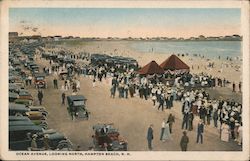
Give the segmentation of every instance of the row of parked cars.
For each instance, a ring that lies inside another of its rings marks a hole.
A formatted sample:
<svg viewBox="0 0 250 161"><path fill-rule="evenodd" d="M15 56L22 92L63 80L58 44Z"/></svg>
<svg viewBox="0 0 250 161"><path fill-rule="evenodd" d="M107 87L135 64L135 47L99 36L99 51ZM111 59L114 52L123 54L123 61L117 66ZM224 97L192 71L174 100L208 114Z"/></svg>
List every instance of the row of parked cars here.
<svg viewBox="0 0 250 161"><path fill-rule="evenodd" d="M129 57L116 56L112 56L104 54L91 54L90 61L91 59L91 64L94 65L98 65L102 64L101 65L105 63L109 66L111 67L114 66L118 65L118 64L123 66L124 65L128 66L129 68L138 69L138 64L137 60L134 59Z"/></svg>
<svg viewBox="0 0 250 161"><path fill-rule="evenodd" d="M34 84L38 88L42 88L35 83L42 79L38 77L39 69L38 65L38 72L34 72L32 66L37 66L32 60L32 55L28 51L35 51L32 49L28 49L25 53L21 51L17 48L10 50L10 59L9 63L10 67L9 73L10 77L9 82L9 150L31 150L35 148L32 146L32 142L35 136L35 141L37 145L36 150L72 150L72 144L70 140L61 133L53 129L49 129L47 118L49 114L45 106L39 106L35 105L34 100L31 93L24 87L26 87L25 83L27 76L26 74L33 75ZM32 48L33 46L29 47Z"/></svg>
<svg viewBox="0 0 250 161"><path fill-rule="evenodd" d="M93 146L93 150L98 151L127 151L128 147L128 143L124 137L120 135L119 130L115 128L113 124L97 124L93 126L93 130L94 134L92 137L94 145ZM69 95L71 96L67 96L67 101L68 105L67 108L68 112L72 117L72 119L81 120L88 120L90 115L86 107L86 103L87 99L82 95ZM48 60L53 60L53 62L58 62L54 59L59 58L54 55L54 54L42 53L43 57ZM133 60L128 58L109 57L110 59L108 61L115 60L120 60L121 63L123 61L121 60L131 61L128 63L138 63ZM105 55L97 55L93 54L92 57L98 59L97 61L105 60ZM67 76L67 72L59 74L66 74ZM92 58L92 62L93 64L93 60Z"/></svg>

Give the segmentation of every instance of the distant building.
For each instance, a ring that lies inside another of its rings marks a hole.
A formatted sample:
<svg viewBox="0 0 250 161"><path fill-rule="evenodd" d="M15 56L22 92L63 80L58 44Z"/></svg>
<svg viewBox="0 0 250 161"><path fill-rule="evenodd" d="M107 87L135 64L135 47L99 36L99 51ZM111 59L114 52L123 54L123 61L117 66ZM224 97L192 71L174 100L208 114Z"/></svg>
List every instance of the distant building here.
<svg viewBox="0 0 250 161"><path fill-rule="evenodd" d="M54 36L54 41L59 41L62 37L63 36Z"/></svg>

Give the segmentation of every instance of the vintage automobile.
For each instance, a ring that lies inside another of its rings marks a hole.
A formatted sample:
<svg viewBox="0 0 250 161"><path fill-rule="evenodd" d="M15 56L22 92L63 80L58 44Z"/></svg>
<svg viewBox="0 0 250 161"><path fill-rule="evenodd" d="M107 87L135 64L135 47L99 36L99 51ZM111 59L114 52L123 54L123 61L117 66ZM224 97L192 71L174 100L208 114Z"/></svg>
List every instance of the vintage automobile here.
<svg viewBox="0 0 250 161"><path fill-rule="evenodd" d="M34 83L36 88L47 88L47 83L45 77L46 75L43 73L35 73L34 76Z"/></svg>
<svg viewBox="0 0 250 161"><path fill-rule="evenodd" d="M23 81L21 77L16 75L17 76L10 75L9 78L9 83L14 84L23 88L25 86Z"/></svg>
<svg viewBox="0 0 250 161"><path fill-rule="evenodd" d="M86 108L86 101L87 99L82 95L70 95L72 96L67 96L68 106L67 108L70 115L71 115L72 119L74 118L79 119L84 119L88 120L89 118L89 113Z"/></svg>
<svg viewBox="0 0 250 161"><path fill-rule="evenodd" d="M37 65L35 65L31 67L31 71L33 75L37 73L39 73L39 66Z"/></svg>
<svg viewBox="0 0 250 161"><path fill-rule="evenodd" d="M27 117L25 116L9 116L9 121L28 121L26 120L30 121L31 120Z"/></svg>
<svg viewBox="0 0 250 161"><path fill-rule="evenodd" d="M20 97L19 96L18 94L13 92L9 92L9 102L13 102Z"/></svg>
<svg viewBox="0 0 250 161"><path fill-rule="evenodd" d="M33 104L33 101L29 99L26 99L22 98L24 99L20 98L20 95L19 98L14 101L15 104L21 104L27 106L27 107Z"/></svg>
<svg viewBox="0 0 250 161"><path fill-rule="evenodd" d="M36 111L42 113L46 118L48 116L48 112L47 112L45 107L43 106L29 106L30 111Z"/></svg>
<svg viewBox="0 0 250 161"><path fill-rule="evenodd" d="M16 121L18 120L12 121L9 120L9 126L28 126L35 125L32 121L28 120L22 120Z"/></svg>
<svg viewBox="0 0 250 161"><path fill-rule="evenodd" d="M52 150L71 150L73 149L73 145L70 140L61 133L60 133L53 129L48 129L50 130L44 130L43 133L45 136L47 133L48 137L49 141L50 139L50 146Z"/></svg>
<svg viewBox="0 0 250 161"><path fill-rule="evenodd" d="M36 66L38 65L34 62L30 62L27 67L29 70L32 70L32 66Z"/></svg>
<svg viewBox="0 0 250 161"><path fill-rule="evenodd" d="M26 112L29 112L30 111L29 108L28 109L25 105L19 104L9 104L9 116L26 116Z"/></svg>
<svg viewBox="0 0 250 161"><path fill-rule="evenodd" d="M99 151L107 151L105 150L112 151L127 151L128 142L122 137L118 131L118 130L113 127L113 124L98 124L93 126L93 129L95 133L96 134L92 136L94 140L94 150Z"/></svg>
<svg viewBox="0 0 250 161"><path fill-rule="evenodd" d="M26 107L25 105L19 104L10 104L9 107L9 116L20 116L19 120L20 118L24 119L28 118L30 120L36 125L38 125L44 129L47 129L48 127L47 118L46 116L48 115L44 115L44 113L37 111L30 111L30 108Z"/></svg>
<svg viewBox="0 0 250 161"><path fill-rule="evenodd" d="M17 85L14 83L9 83L9 92L17 93L18 94L22 87L18 85Z"/></svg>
<svg viewBox="0 0 250 161"><path fill-rule="evenodd" d="M20 123L18 122L20 121L13 121L9 126L9 149L12 150L30 150L31 148L31 143L32 139L31 138L33 134L36 134L37 136L36 142L38 147L37 146L37 150L45 150L44 147L44 139L45 135L47 135L50 149L53 150L58 150L67 148L68 150L72 150L72 144L69 139L68 139L62 134L57 132L49 133L45 132L41 127L34 125L26 125L31 123L27 122L27 124L24 123L26 122Z"/></svg>
<svg viewBox="0 0 250 161"><path fill-rule="evenodd" d="M33 102L33 98L29 91L24 89L19 90L19 94L18 92L19 96L20 99L25 99L32 100Z"/></svg>

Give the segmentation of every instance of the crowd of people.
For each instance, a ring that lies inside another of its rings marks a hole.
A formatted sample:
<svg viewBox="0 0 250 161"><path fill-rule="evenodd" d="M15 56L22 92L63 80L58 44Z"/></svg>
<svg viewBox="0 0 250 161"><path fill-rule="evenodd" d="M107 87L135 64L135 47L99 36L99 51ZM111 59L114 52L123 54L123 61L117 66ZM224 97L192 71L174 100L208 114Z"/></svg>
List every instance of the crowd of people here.
<svg viewBox="0 0 250 161"><path fill-rule="evenodd" d="M80 80L69 76L76 75L91 76L94 88L96 81L102 82L103 79L112 78L110 85L110 97L114 99L118 96L120 99L124 98L126 99L136 97L147 100L152 100L153 106L162 111L170 109L174 107L174 101L178 101L182 103L181 111L183 116L181 128L184 132L180 144L183 151L187 151L187 145L189 141L186 131L194 131L193 121L197 116L200 120L197 127L197 143L203 143L203 139L204 125L212 125L212 121L214 127L219 129L221 140L227 142L231 139L237 141L238 145L242 145L242 105L238 102L220 99L211 99L208 93L203 89L217 87L215 86L224 87L230 83L228 80L214 77L204 73L196 74L185 73L174 75L167 74L164 76L159 76L155 75L150 78L140 76L132 69L125 65L117 64L110 68L104 62L103 64L99 63L98 65L88 64L81 65L65 64L55 68L49 67L43 70L49 73L67 71L67 76L64 81L65 82L61 89L66 90L72 88L73 92L80 90ZM163 120L160 138L163 141L171 139L172 127L174 122L174 116L171 114L168 118ZM151 144L153 132L151 124L147 137L149 149L152 150L152 144ZM233 83L233 91L235 91L235 83ZM239 85L239 90L241 93L241 82ZM167 81L163 82L163 78L167 78ZM82 57L76 57L76 59L82 59ZM54 81L54 87L57 87ZM63 97L65 100L65 92ZM61 103L64 104L64 99Z"/></svg>

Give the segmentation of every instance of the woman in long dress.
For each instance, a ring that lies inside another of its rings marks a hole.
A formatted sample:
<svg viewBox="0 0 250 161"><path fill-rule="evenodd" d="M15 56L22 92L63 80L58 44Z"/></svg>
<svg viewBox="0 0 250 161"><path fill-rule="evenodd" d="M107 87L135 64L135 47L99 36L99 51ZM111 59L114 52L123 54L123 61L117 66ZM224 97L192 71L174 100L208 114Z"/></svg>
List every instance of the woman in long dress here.
<svg viewBox="0 0 250 161"><path fill-rule="evenodd" d="M162 140L164 142L167 140L171 140L172 138L170 132L169 125L169 121L167 121L165 125L165 128L163 133Z"/></svg>
<svg viewBox="0 0 250 161"><path fill-rule="evenodd" d="M224 122L221 127L221 140L227 142L229 141L229 129L230 129L228 125Z"/></svg>
<svg viewBox="0 0 250 161"><path fill-rule="evenodd" d="M238 145L241 145L242 143L242 138L243 134L242 123L241 125L238 129L238 134L239 134L237 142L238 142Z"/></svg>

